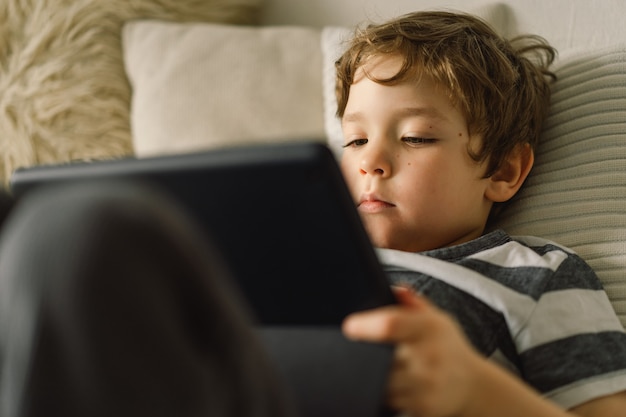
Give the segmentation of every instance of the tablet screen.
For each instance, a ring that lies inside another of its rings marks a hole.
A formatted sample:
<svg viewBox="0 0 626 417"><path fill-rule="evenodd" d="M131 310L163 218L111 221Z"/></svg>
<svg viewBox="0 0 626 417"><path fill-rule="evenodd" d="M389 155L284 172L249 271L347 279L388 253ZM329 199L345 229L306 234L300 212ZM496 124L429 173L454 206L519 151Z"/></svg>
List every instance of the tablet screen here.
<svg viewBox="0 0 626 417"><path fill-rule="evenodd" d="M17 170L12 179L12 190L18 197L34 187L65 181L95 181L105 179L127 179L147 181L174 196L218 249L259 323L273 325L339 325L347 314L393 302L393 298L383 271L365 232L334 157L328 148L318 142L239 147L199 153L150 158L84 163Z"/></svg>

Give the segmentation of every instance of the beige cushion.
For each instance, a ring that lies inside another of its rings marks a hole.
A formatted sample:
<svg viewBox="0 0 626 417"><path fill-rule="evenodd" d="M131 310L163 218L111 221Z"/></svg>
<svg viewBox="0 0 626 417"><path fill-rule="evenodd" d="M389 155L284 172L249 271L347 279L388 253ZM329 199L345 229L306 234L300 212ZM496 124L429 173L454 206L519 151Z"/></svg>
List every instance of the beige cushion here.
<svg viewBox="0 0 626 417"><path fill-rule="evenodd" d="M626 325L626 44L606 49L563 52L555 68L558 80L554 85L554 93L550 112L536 157L536 164L520 193L502 215L499 225L512 234L533 235L548 238L573 249L587 261L601 279L622 323Z"/></svg>
<svg viewBox="0 0 626 417"><path fill-rule="evenodd" d="M254 143L316 139L324 141L322 111L320 29L298 27L269 27L259 28L212 24L176 24L154 21L136 21L125 25L123 38L127 72L133 88L132 111L132 127L135 153L140 157L160 154L185 152Z"/></svg>
<svg viewBox="0 0 626 417"><path fill-rule="evenodd" d="M253 23L257 19L261 0L38 0L34 1L4 0L0 3L0 147L0 181L5 183L15 167L77 159L108 158L132 153L129 121L130 105L130 88L124 72L120 39L122 23L130 19L147 18L181 21L214 21L240 23Z"/></svg>

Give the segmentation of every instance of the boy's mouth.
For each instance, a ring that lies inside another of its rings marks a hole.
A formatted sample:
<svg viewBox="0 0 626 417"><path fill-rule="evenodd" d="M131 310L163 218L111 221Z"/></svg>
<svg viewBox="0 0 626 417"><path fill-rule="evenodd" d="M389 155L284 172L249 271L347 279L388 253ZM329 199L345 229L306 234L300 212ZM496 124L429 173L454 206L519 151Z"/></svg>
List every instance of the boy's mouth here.
<svg viewBox="0 0 626 417"><path fill-rule="evenodd" d="M373 195L364 195L360 200L357 206L358 210L362 212L369 213L377 213L385 210L391 208L395 207L395 205L382 199L377 196Z"/></svg>

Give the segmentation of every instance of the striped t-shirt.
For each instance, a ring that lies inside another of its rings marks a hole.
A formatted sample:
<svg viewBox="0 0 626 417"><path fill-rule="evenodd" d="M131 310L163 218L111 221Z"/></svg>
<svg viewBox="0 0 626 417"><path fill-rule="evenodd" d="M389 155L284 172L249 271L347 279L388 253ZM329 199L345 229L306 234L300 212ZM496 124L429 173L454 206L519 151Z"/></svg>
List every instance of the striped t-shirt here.
<svg viewBox="0 0 626 417"><path fill-rule="evenodd" d="M567 409L598 397L626 390L626 334L595 274L583 260L569 250L543 239L527 237L511 237L502 231L494 231L468 243L418 254L378 248L378 254L392 282L409 284L456 318L475 347L486 356L511 370L549 399Z"/></svg>

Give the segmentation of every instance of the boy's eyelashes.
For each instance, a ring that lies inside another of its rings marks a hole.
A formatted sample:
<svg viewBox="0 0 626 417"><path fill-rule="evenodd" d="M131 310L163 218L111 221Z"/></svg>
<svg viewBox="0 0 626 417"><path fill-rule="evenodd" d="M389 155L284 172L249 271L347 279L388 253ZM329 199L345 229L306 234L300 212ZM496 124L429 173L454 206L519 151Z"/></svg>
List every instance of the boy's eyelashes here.
<svg viewBox="0 0 626 417"><path fill-rule="evenodd" d="M410 145L412 145L416 146L434 143L438 140L434 138L429 138L413 136L402 137L402 141Z"/></svg>
<svg viewBox="0 0 626 417"><path fill-rule="evenodd" d="M368 142L368 139L362 138L360 139L355 139L350 141L343 145L343 148L354 147L356 147L364 145Z"/></svg>

